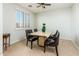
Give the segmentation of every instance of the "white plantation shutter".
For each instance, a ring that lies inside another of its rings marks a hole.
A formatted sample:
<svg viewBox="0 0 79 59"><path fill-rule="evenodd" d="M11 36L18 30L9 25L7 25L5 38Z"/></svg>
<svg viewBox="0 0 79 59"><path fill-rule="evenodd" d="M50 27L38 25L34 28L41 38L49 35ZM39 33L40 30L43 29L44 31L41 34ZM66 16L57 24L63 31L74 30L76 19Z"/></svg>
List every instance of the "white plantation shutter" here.
<svg viewBox="0 0 79 59"><path fill-rule="evenodd" d="M29 17L30 15L22 11L18 10L16 10L16 28L25 28L30 27L30 22Z"/></svg>

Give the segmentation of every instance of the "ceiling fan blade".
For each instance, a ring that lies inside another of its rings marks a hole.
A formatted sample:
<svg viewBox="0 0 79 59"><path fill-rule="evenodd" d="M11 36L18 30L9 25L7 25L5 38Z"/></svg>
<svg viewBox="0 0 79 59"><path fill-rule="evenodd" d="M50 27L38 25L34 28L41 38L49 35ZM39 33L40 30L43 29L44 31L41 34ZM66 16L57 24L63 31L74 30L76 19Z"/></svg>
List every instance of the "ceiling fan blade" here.
<svg viewBox="0 0 79 59"><path fill-rule="evenodd" d="M49 6L52 4L45 4L43 5Z"/></svg>
<svg viewBox="0 0 79 59"><path fill-rule="evenodd" d="M46 6L50 6L52 4L46 3L36 3L38 4L37 8L41 7L41 5L44 9L45 7Z"/></svg>
<svg viewBox="0 0 79 59"><path fill-rule="evenodd" d="M36 3L39 4L43 4L41 3Z"/></svg>

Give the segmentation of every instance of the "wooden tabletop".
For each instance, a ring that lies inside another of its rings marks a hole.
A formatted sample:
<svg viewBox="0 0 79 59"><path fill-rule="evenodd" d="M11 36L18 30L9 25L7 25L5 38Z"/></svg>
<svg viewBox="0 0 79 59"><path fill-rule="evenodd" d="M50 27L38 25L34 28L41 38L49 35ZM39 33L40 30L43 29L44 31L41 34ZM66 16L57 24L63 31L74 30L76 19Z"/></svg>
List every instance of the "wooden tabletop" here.
<svg viewBox="0 0 79 59"><path fill-rule="evenodd" d="M45 37L49 37L50 33L51 32L34 32L29 35L41 36Z"/></svg>

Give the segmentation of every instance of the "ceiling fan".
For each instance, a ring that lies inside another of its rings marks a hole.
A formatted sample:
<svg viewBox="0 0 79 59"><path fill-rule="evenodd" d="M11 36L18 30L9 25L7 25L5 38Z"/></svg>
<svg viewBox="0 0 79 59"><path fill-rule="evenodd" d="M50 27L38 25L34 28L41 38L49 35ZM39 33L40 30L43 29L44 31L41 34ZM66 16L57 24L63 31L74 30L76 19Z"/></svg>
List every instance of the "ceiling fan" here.
<svg viewBox="0 0 79 59"><path fill-rule="evenodd" d="M38 4L37 8L42 7L42 8L46 8L46 6L51 6L51 4L47 3L36 3Z"/></svg>
<svg viewBox="0 0 79 59"><path fill-rule="evenodd" d="M36 7L39 8L39 7L46 8L46 6L51 6L51 4L47 3L37 3ZM28 5L28 7L34 7L32 5Z"/></svg>

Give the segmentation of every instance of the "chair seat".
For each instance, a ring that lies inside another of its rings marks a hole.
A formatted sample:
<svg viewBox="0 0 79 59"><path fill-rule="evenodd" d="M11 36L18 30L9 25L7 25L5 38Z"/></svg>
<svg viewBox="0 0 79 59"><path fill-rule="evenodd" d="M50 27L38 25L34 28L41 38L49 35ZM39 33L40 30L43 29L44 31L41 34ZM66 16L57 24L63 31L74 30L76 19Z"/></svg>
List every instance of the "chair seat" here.
<svg viewBox="0 0 79 59"><path fill-rule="evenodd" d="M51 39L47 40L47 42L46 40L45 45L49 45L54 43L55 41Z"/></svg>
<svg viewBox="0 0 79 59"><path fill-rule="evenodd" d="M38 37L32 37L28 40L30 41L34 41L38 39Z"/></svg>

